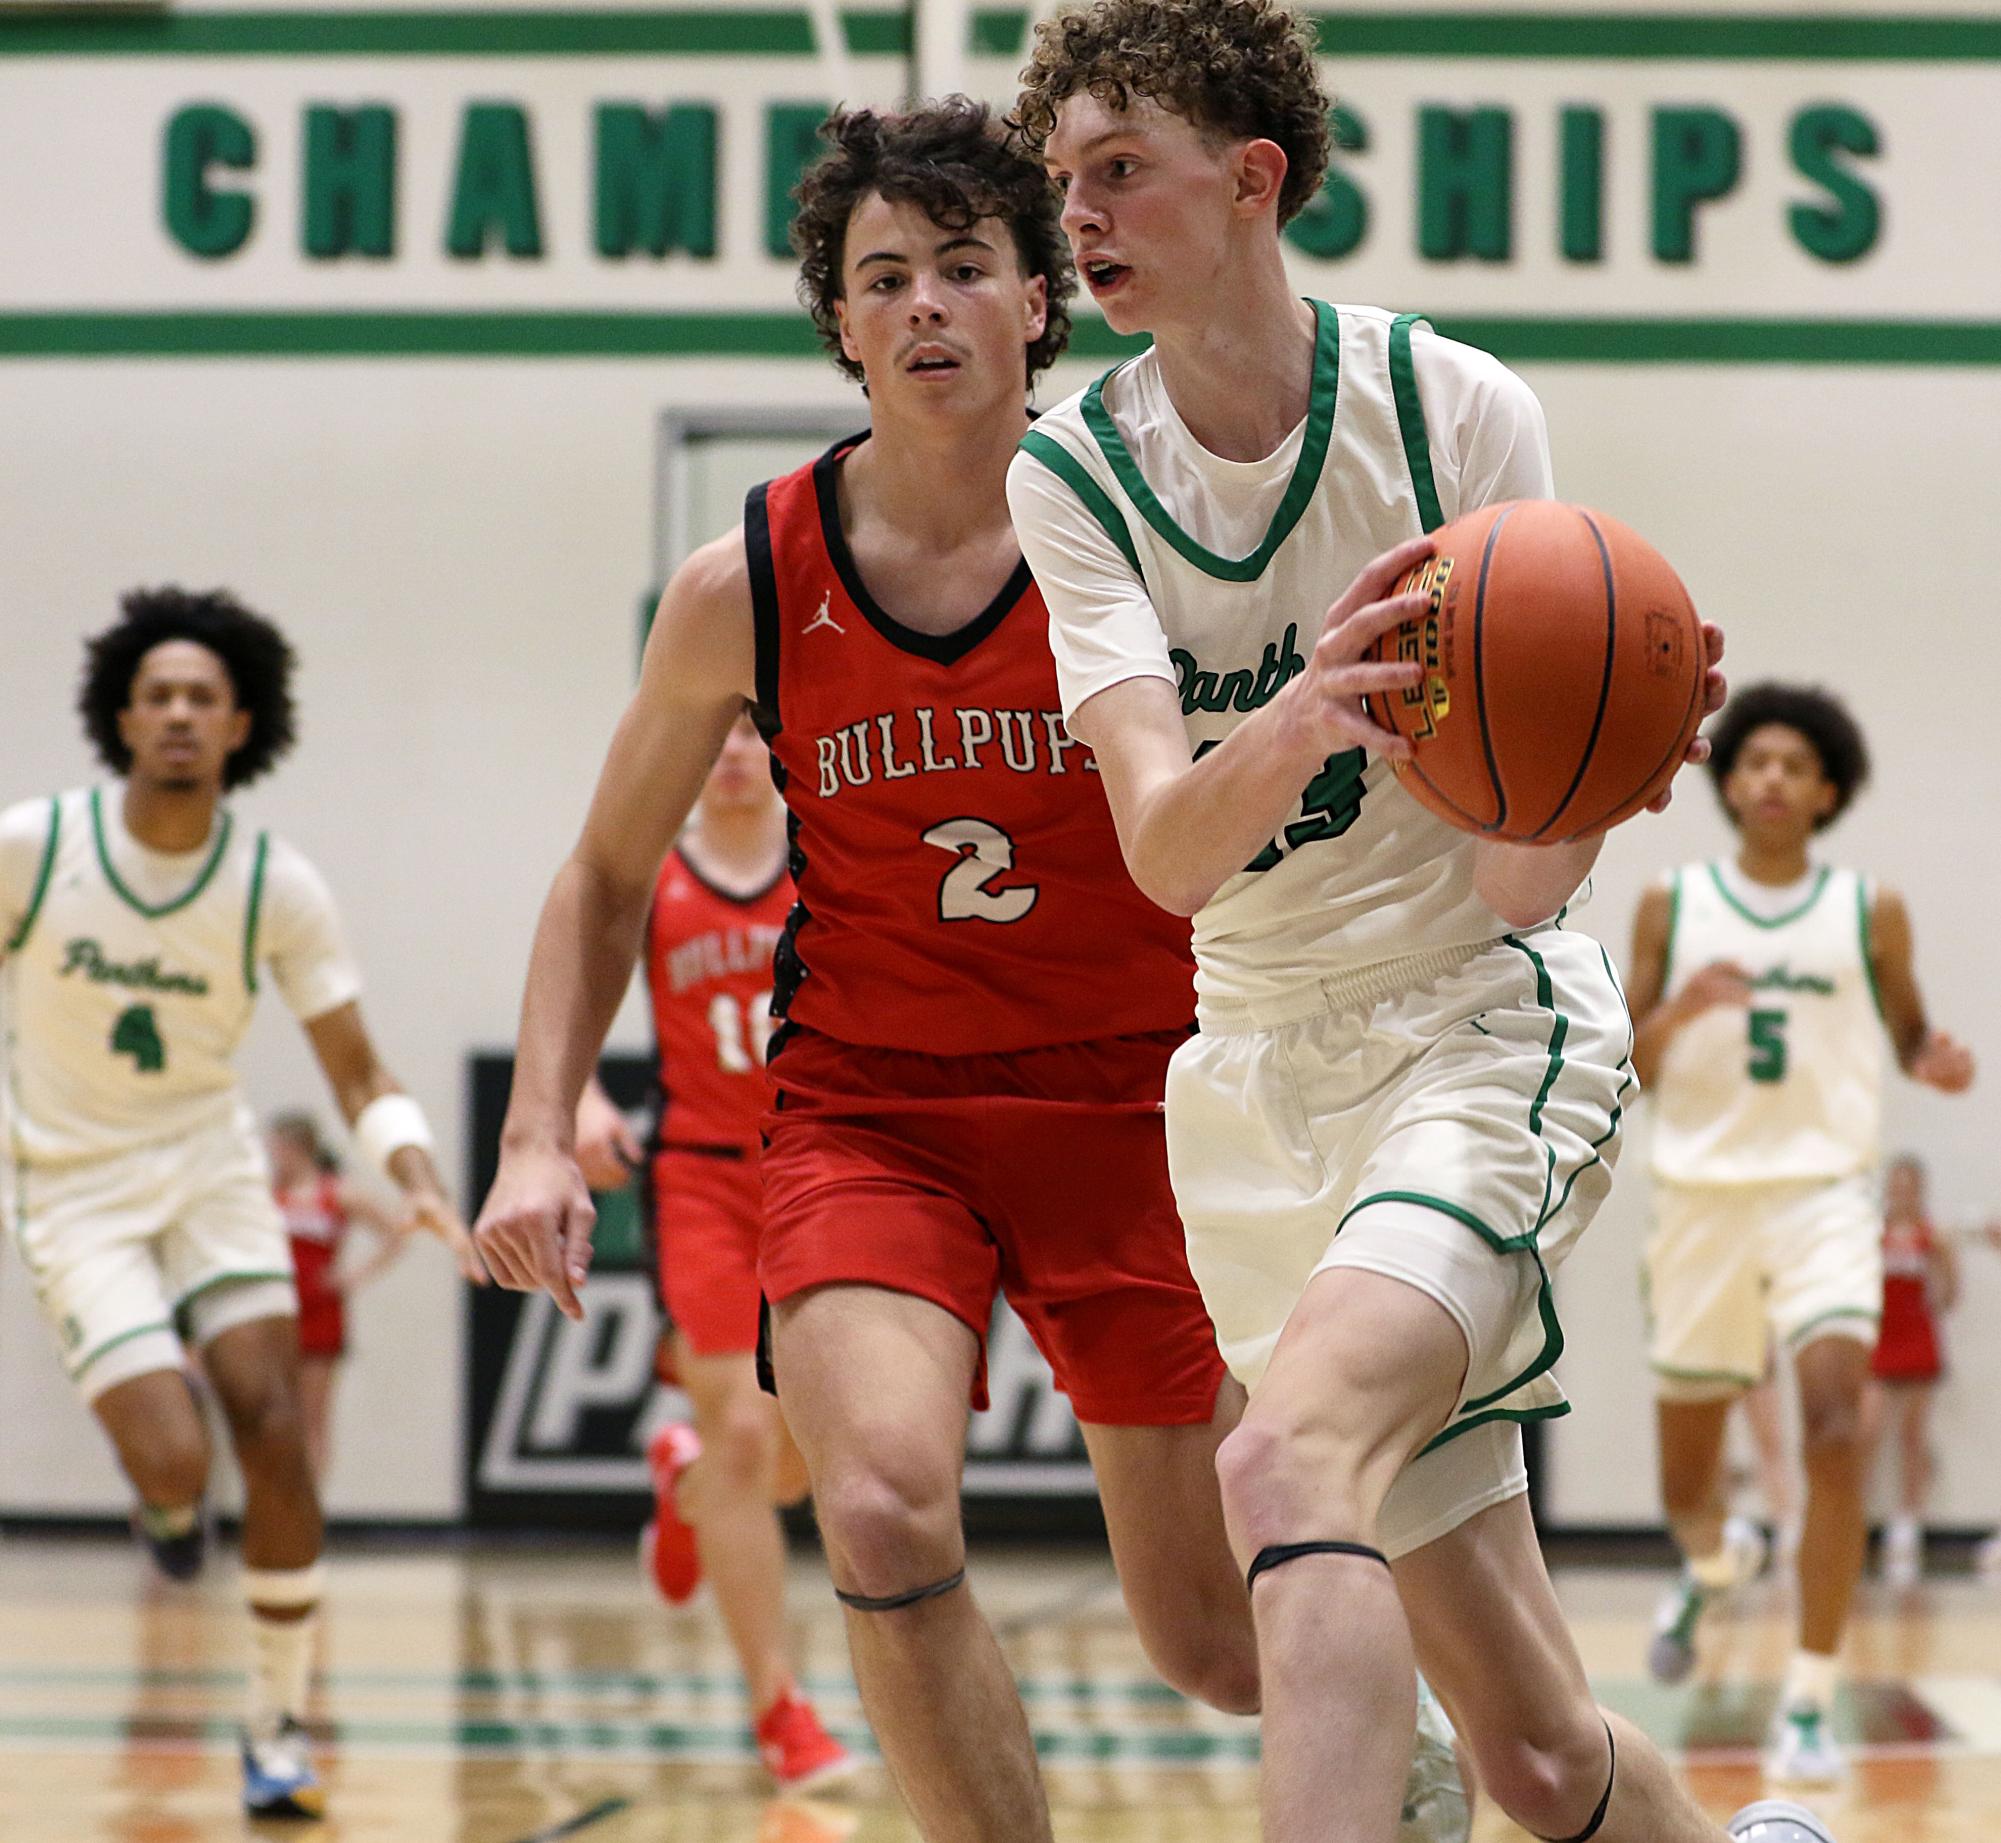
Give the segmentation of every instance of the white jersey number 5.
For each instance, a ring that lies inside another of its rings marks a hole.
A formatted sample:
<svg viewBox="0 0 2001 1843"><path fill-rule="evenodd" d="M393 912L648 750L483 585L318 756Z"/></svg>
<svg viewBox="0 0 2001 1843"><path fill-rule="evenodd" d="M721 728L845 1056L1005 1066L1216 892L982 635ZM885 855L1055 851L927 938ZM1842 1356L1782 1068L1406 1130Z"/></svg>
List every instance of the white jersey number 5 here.
<svg viewBox="0 0 2001 1843"><path fill-rule="evenodd" d="M1031 911L1040 895L1033 883L996 891L990 886L998 876L1014 867L1014 842L1006 832L988 822L974 818L953 818L930 828L922 836L924 842L954 854L957 860L942 878L938 896L939 918L945 922L975 920L1006 924L1018 921Z"/></svg>

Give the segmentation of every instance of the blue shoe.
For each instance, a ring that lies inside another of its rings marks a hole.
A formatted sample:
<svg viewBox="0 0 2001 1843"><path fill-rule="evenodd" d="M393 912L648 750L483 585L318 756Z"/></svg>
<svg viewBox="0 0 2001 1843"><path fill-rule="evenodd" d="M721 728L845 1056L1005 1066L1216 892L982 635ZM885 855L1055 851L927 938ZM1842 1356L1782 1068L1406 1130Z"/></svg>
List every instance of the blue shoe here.
<svg viewBox="0 0 2001 1843"><path fill-rule="evenodd" d="M242 1742L244 1782L243 1802L246 1813L252 1817L318 1819L324 1816L325 1799L308 1755L306 1733L301 1724L289 1716L283 1719L276 1734L267 1740L253 1741L246 1732Z"/></svg>
<svg viewBox="0 0 2001 1843"><path fill-rule="evenodd" d="M133 1512L133 1526L159 1571L169 1579L179 1582L194 1580L202 1572L205 1562L207 1539L207 1519L204 1507L197 1506L193 1527L179 1533L160 1533L148 1508L142 1505Z"/></svg>
<svg viewBox="0 0 2001 1843"><path fill-rule="evenodd" d="M1836 1843L1832 1833L1818 1816L1798 1804L1783 1800L1763 1800L1741 1809L1727 1824L1727 1835L1741 1843Z"/></svg>

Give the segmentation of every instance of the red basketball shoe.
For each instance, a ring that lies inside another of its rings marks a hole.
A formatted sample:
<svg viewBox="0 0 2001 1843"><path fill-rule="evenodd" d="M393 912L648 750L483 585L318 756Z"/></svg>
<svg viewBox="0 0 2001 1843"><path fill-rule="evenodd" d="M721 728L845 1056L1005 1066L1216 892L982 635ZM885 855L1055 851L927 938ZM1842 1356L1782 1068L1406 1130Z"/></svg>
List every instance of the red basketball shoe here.
<svg viewBox="0 0 2001 1843"><path fill-rule="evenodd" d="M679 1478L702 1453L700 1438L690 1425L675 1423L663 1427L648 1444L648 1464L654 1480L656 1499L655 1516L641 1531L640 1548L642 1565L669 1604L681 1605L691 1598L701 1581L701 1565L694 1531L677 1510L675 1495Z"/></svg>
<svg viewBox="0 0 2001 1843"><path fill-rule="evenodd" d="M755 1724L755 1736L762 1761L782 1791L802 1791L846 1776L855 1770L857 1762L823 1727L811 1705L789 1687Z"/></svg>

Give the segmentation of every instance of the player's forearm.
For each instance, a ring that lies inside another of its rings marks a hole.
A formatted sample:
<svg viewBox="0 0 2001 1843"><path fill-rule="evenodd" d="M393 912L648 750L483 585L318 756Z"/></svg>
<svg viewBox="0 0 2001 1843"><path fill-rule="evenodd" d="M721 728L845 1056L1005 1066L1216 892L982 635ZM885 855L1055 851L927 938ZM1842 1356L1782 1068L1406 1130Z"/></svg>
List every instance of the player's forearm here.
<svg viewBox="0 0 2001 1843"><path fill-rule="evenodd" d="M567 1151L574 1142L575 1111L632 974L643 931L647 891L615 883L579 857L571 857L557 874L540 920L531 957L509 1108L503 1132L504 1145L553 1147Z"/></svg>
<svg viewBox="0 0 2001 1843"><path fill-rule="evenodd" d="M1475 846L1475 889L1482 902L1511 927L1531 927L1555 917L1571 899L1592 870L1604 842L1601 835L1552 846L1521 845L1482 839Z"/></svg>
<svg viewBox="0 0 2001 1843"><path fill-rule="evenodd" d="M1128 867L1137 885L1153 902L1173 913L1191 917L1270 843L1297 806L1302 790L1323 765L1282 694L1233 731L1224 742L1179 771L1159 778L1136 804L1131 823L1122 832Z"/></svg>

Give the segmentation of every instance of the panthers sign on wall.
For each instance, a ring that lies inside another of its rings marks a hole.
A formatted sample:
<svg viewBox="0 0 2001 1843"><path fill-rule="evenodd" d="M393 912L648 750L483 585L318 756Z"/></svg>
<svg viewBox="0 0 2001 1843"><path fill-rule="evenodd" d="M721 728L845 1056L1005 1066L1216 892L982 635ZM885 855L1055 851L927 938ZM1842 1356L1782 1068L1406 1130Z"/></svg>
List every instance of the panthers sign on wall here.
<svg viewBox="0 0 2001 1843"><path fill-rule="evenodd" d="M601 1198L595 1261L581 1324L566 1319L547 1297L471 1288L466 1498L469 1520L481 1526L636 1523L650 1494L643 1450L656 1426L687 1414L685 1398L656 1380L653 1360L662 1321L642 1242L638 1196L631 1190ZM1096 1503L1076 1421L1019 1321L1001 1307L989 1339L990 1409L973 1419L969 1432L966 1486L972 1521L1070 1527L1090 1520ZM484 1195L493 1177L512 1066L511 1056L483 1054L471 1062L470 1195ZM601 1072L608 1090L627 1109L643 1107L650 1072L644 1058L608 1057Z"/></svg>

